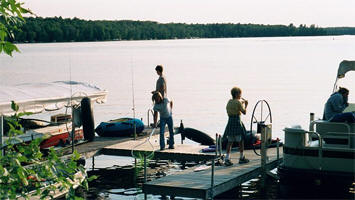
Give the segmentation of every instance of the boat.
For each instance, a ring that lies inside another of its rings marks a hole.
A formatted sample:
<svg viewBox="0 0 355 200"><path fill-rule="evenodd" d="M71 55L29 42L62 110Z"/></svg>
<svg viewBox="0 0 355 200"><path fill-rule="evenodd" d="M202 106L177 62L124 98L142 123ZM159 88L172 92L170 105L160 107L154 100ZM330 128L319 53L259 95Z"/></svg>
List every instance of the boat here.
<svg viewBox="0 0 355 200"><path fill-rule="evenodd" d="M1 93L0 94L0 141L1 153L5 156L9 152L23 151L23 147L30 146L25 143L29 143L39 138L43 139L39 145L42 153L34 157L41 157L39 161L17 161L26 169L28 173L17 171L23 183L28 183L28 185L24 184L14 192L18 193L15 199L43 199L43 197L59 198L76 188L86 179L86 174L82 158L76 161L78 155L73 154L61 157L55 157L55 164L50 166L45 164L48 162L45 158L46 149L53 146L60 146L73 141L79 140L83 138L90 141L94 135L94 127L91 105L92 102L103 103L106 99L107 91L102 90L94 86L85 83L72 81L58 81L50 83L37 83L23 84L15 86L0 86ZM27 118L26 113L31 115L32 118L35 114L60 110L61 109L71 109L73 115L65 114L60 114L52 115L51 121ZM6 136L6 119L21 123L22 127L16 135L11 134ZM38 176L37 169L42 173L46 169L55 174L53 177L45 173ZM62 186L63 181L68 181L69 188ZM47 195L48 189L52 191ZM25 153L21 158L26 157ZM74 131L74 137L71 136ZM3 197L7 199L10 197Z"/></svg>
<svg viewBox="0 0 355 200"><path fill-rule="evenodd" d="M83 82L67 81L57 81L49 83L37 83L23 84L15 86L0 86L0 90L3 91L0 95L0 116L4 116L4 130L0 130L3 143L1 148L5 148L7 144L4 140L13 144L29 142L37 138L44 138L40 145L41 149L57 146L62 146L85 139L91 141L94 136L94 125L91 107L91 102L104 103L108 92L96 87ZM56 111L62 109L67 109L72 108L72 112L74 116L67 114L57 114L51 116L51 121L47 121L39 119L20 118L20 122L23 126L24 130L24 134L18 135L15 137L8 137L6 134L6 118L16 113L29 113L36 114L46 112ZM13 101L19 106L17 112L11 108ZM74 130L74 139L70 136ZM72 90L72 95L67 92Z"/></svg>
<svg viewBox="0 0 355 200"><path fill-rule="evenodd" d="M142 120L135 118L118 118L120 119L111 120L107 122L102 122L97 126L95 130L98 135L102 137L116 137L129 136L135 133L137 134L142 132L144 129L144 125L142 121Z"/></svg>
<svg viewBox="0 0 355 200"><path fill-rule="evenodd" d="M314 114L311 112L309 130L303 130L300 126L284 128L285 138L283 149L283 162L278 167L277 172L281 182L287 184L308 184L320 186L324 186L348 188L352 187L355 177L355 123L335 122L331 122L323 120L314 120ZM355 61L342 61L339 66L337 75L333 90L336 91L338 79L343 78L348 71L355 71ZM350 102L345 112L355 112L355 104Z"/></svg>

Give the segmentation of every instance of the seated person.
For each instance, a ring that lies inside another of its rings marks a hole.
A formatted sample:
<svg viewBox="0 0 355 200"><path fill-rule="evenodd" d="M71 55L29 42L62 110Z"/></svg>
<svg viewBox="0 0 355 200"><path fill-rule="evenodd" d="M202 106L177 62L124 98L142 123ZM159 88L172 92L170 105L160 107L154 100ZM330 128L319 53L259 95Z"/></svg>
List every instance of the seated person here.
<svg viewBox="0 0 355 200"><path fill-rule="evenodd" d="M339 87L339 90L331 95L327 101L325 105L323 117L324 120L327 120L331 122L342 122L355 123L355 114L352 112L348 112L342 113L344 110L348 105L348 100L349 90L345 88Z"/></svg>

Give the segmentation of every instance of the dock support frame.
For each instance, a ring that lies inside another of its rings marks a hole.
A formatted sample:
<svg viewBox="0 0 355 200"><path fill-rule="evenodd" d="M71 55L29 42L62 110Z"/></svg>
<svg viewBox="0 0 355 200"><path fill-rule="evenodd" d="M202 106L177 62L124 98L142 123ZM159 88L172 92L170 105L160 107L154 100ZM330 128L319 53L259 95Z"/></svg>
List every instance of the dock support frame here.
<svg viewBox="0 0 355 200"><path fill-rule="evenodd" d="M144 183L148 182L147 181L147 158L145 157L147 157L145 153L144 154ZM148 199L147 198L147 195L144 191L144 200Z"/></svg>
<svg viewBox="0 0 355 200"><path fill-rule="evenodd" d="M4 140L3 142L4 130L3 128L4 118L2 114L0 117L0 138L1 152L0 151L2 157L4 154L3 144Z"/></svg>
<svg viewBox="0 0 355 200"><path fill-rule="evenodd" d="M214 180L215 164L215 159L216 158L212 159L211 168L211 187L210 191L209 198L210 199L212 200L214 196Z"/></svg>

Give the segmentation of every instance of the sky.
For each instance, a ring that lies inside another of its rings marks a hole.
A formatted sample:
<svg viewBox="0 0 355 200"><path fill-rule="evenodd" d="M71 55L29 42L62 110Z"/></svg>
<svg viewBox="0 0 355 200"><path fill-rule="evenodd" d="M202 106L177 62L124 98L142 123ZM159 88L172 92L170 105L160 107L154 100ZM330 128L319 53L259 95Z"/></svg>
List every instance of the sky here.
<svg viewBox="0 0 355 200"><path fill-rule="evenodd" d="M301 24L311 25L313 24L320 27L333 27L348 26L355 27L355 0L19 0L24 3L24 7L31 9L37 16L48 17L60 16L64 18L71 18L76 17L81 19L94 20L127 20L156 21L162 23L168 23L172 22L179 23L233 23L274 24L279 24L288 25L292 23L297 26Z"/></svg>

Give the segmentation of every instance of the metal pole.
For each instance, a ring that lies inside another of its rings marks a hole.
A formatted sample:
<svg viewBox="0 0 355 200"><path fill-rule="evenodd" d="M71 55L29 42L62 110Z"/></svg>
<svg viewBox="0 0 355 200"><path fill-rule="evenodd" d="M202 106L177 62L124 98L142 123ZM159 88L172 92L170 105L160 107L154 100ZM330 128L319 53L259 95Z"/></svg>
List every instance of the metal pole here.
<svg viewBox="0 0 355 200"><path fill-rule="evenodd" d="M210 199L213 199L214 189L214 177L215 163L215 159L213 159L212 162L211 177L211 186L210 195Z"/></svg>
<svg viewBox="0 0 355 200"><path fill-rule="evenodd" d="M264 186L266 175L266 126L263 124L261 124L261 182L262 186Z"/></svg>
<svg viewBox="0 0 355 200"><path fill-rule="evenodd" d="M1 156L5 155L4 154L4 149L2 148L3 146L3 137L4 133L3 130L4 132L3 127L3 115L1 115L0 118L0 144L2 149L1 152Z"/></svg>
<svg viewBox="0 0 355 200"><path fill-rule="evenodd" d="M148 182L147 181L147 162L146 155L144 152L144 183ZM146 200L147 199L147 195L144 191L144 199Z"/></svg>
<svg viewBox="0 0 355 200"><path fill-rule="evenodd" d="M222 154L222 139L220 134L219 137L219 141L218 139L219 143L219 155L221 158Z"/></svg>
<svg viewBox="0 0 355 200"><path fill-rule="evenodd" d="M75 134L75 130L74 115L74 106L70 107L72 108L72 129L71 133L72 131L71 138L72 142L71 140L72 146L71 144L72 148L72 153L74 153L74 146Z"/></svg>
<svg viewBox="0 0 355 200"><path fill-rule="evenodd" d="M279 160L279 138L277 138L277 144L276 142L277 148L277 160Z"/></svg>
<svg viewBox="0 0 355 200"><path fill-rule="evenodd" d="M134 180L134 184L137 185L137 172L138 174L137 169L137 158L134 158L134 178L133 176Z"/></svg>
<svg viewBox="0 0 355 200"><path fill-rule="evenodd" d="M216 158L218 155L218 148L219 144L218 146L219 142L218 139L218 135L216 132L216 141L215 145L216 143L215 148L215 152Z"/></svg>
<svg viewBox="0 0 355 200"><path fill-rule="evenodd" d="M134 139L135 141L137 136L135 135L137 135L136 132L136 122L134 120Z"/></svg>

